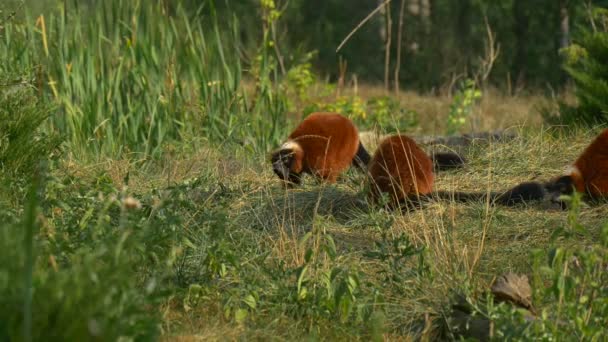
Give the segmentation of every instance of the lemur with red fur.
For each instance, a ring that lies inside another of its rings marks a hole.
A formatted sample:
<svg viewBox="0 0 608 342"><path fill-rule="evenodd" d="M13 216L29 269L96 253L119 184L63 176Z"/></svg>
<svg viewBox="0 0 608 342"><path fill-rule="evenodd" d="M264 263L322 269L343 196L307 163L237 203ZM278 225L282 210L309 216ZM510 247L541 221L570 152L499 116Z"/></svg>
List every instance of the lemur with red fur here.
<svg viewBox="0 0 608 342"><path fill-rule="evenodd" d="M596 200L604 197L608 197L608 129L605 129L591 142L573 164L568 169L564 175L547 182L546 188L556 200L560 195L570 195L576 192L582 193L586 197L592 200Z"/></svg>
<svg viewBox="0 0 608 342"><path fill-rule="evenodd" d="M442 199L450 199L461 202L489 199L493 203L511 206L532 201L543 200L548 196L542 184L535 182L528 182L522 183L505 192L476 193L433 191L434 177L433 168L434 164L432 159L418 146L414 140L404 135L394 135L388 137L381 142L372 159L369 166L369 177L371 188L369 194L372 201L377 203L383 193L389 195L389 208L418 206L435 198Z"/></svg>
<svg viewBox="0 0 608 342"><path fill-rule="evenodd" d="M389 195L389 207L394 208L402 204L409 199L413 200L420 195L426 195L432 192L434 180L433 163L430 157L418 146L414 140L404 135L393 135L382 140L372 158L368 170L371 185L369 196L373 202L378 202L384 192Z"/></svg>
<svg viewBox="0 0 608 342"><path fill-rule="evenodd" d="M351 120L339 114L333 113L316 112L309 115L300 123L288 137L287 141L277 150L272 153L271 160L274 173L289 186L301 183L301 177L303 173L307 173L327 182L334 183L340 174L351 165L353 165L364 171L370 158L369 154L359 140L359 132Z"/></svg>

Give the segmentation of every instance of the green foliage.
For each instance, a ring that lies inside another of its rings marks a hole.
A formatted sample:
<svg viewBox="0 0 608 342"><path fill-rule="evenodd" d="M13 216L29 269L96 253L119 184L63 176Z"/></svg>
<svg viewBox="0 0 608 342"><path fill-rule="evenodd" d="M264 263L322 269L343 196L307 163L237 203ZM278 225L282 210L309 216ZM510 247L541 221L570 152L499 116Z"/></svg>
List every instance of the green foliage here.
<svg viewBox="0 0 608 342"><path fill-rule="evenodd" d="M401 45L401 84L410 88L428 91L448 84L452 76L464 73L471 78L480 64L480 57L484 55L486 40L486 18L500 45L500 57L496 60L488 83L505 88L512 85L531 88L545 87L547 83L555 87L565 85L565 73L559 70L561 61L557 49L560 39L560 9L568 9L568 17L572 31L584 20L584 2L576 1L563 2L545 0L533 2L522 0L493 1L489 0L433 0L429 8L424 5L430 2L412 3L405 12ZM315 69L335 80L338 76L337 60L341 59L348 61L348 72L356 75L360 81L376 82L384 77L384 37L382 33L386 22L382 15L377 15L360 28L337 53L336 48L349 33L370 13L377 7L378 3L366 0L292 0L276 7L281 9L281 15L276 24L277 32L283 32L281 53L285 55L298 55L314 49L320 51L313 63ZM396 64L398 40L400 1L391 1L392 27L390 65L391 71ZM237 13L238 18L246 18L256 6L256 2L232 1L225 9L225 13ZM258 24L243 27L244 39L257 41Z"/></svg>
<svg viewBox="0 0 608 342"><path fill-rule="evenodd" d="M376 128L380 128L387 131L404 131L418 124L418 115L416 112L402 108L399 102L394 98L389 96L373 97L365 101L360 96L339 96L332 102L315 103L307 107L304 111L305 115L317 111L326 111L340 113L346 115L356 123L360 130Z"/></svg>
<svg viewBox="0 0 608 342"><path fill-rule="evenodd" d="M361 295L361 283L358 270L337 266L337 253L335 243L332 237L321 229L324 218L317 218L312 230L304 235L299 242L300 246L311 246L306 249L304 264L296 269L297 281L295 288L296 294L293 298L297 304L297 310L293 313L299 316L304 315L310 316L314 321L323 318L335 318L343 323L349 320L354 312ZM361 315L357 319L362 320ZM324 263L323 257L327 258ZM331 266L327 267L328 262Z"/></svg>
<svg viewBox="0 0 608 342"><path fill-rule="evenodd" d="M215 16L212 7L204 6L201 15L195 16L187 12L178 2L174 4L173 13L168 13L162 3L149 4L136 1L115 0L108 2L95 2L87 6L78 5L79 1L61 3L59 7L33 19L27 12L24 21L6 23L0 45L0 69L6 70L15 65L30 68L40 65L39 82L44 94L59 105L60 113L52 118L52 128L65 134L75 153L93 152L114 155L131 151L156 155L164 142L202 135L215 143L252 141L248 146L264 151L269 143L277 141L283 126L284 101L271 80L276 67L268 45L272 43L269 35L264 36L265 44L251 69L259 84L258 90L250 100L242 87L243 71L239 46L238 23L234 18L220 19Z"/></svg>
<svg viewBox="0 0 608 342"><path fill-rule="evenodd" d="M383 232L381 241L375 243L376 247L374 250L368 253L369 257L380 260L383 266L379 272L384 276L384 282L388 285L395 287L400 292L404 292L407 281L411 278L419 276L424 276L429 270L424 259L424 247L417 247L412 244L407 236L403 233L394 239L389 238L387 232ZM416 267L407 263L415 257L418 257L418 262L414 263Z"/></svg>
<svg viewBox="0 0 608 342"><path fill-rule="evenodd" d="M13 340L27 339L28 334L33 340L87 340L91 339L114 340L121 338L148 339L158 336L159 316L150 310L158 297L163 275L163 264L155 268L156 272L146 274L141 272L142 261L152 257L154 246L145 244L154 232L137 211L126 204L125 197L107 196L97 197L95 189L79 197L74 196L69 205L73 211L63 211L58 207L49 207L50 203L62 201L54 197L53 189L61 185L53 181L41 183L42 179L32 182L25 211L17 221L3 222L0 226L0 304L4 309L0 312L0 336ZM0 211L12 211L11 208L0 207ZM70 201L70 196L62 199ZM82 211L87 213L80 217Z"/></svg>
<svg viewBox="0 0 608 342"><path fill-rule="evenodd" d="M53 108L37 97L33 85L27 80L23 78L17 78L16 73L5 73L0 70L0 174L15 176L31 175L40 160L49 158L56 152L61 142L60 137L52 131L45 131L44 126L51 115Z"/></svg>
<svg viewBox="0 0 608 342"><path fill-rule="evenodd" d="M569 217L567 226L557 230L554 236L554 243L546 250L533 251L533 266L532 275L534 296L538 313L534 317L526 310L504 303L497 305L489 298L487 307L476 306L475 310L477 314L487 318L495 324L494 337L500 340L544 340L548 341L573 339L587 341L597 341L605 339L608 322L608 277L606 270L608 263L608 224L588 229L579 224L577 211L580 205L580 195L575 195L571 200L573 207ZM556 245L560 239L575 239L582 234L598 236L593 244L583 247L566 247Z"/></svg>
<svg viewBox="0 0 608 342"><path fill-rule="evenodd" d="M312 65L310 61L313 57L315 53L307 53L301 60L290 67L284 80L282 86L288 102L288 107L290 111L298 110L311 100L311 89L317 81L317 77L312 70ZM325 94L318 94L318 93L313 96L322 96ZM328 92L329 88L327 85L325 91Z"/></svg>
<svg viewBox="0 0 608 342"><path fill-rule="evenodd" d="M591 20L597 23L594 30L588 28L583 30L576 42L564 50L566 61L565 69L571 77L576 87L575 93L578 103L574 107L559 101L560 112L558 117L544 116L551 122L569 125L591 125L608 123L608 66L606 62L608 58L608 27L606 23L608 19L608 11L600 8L595 8Z"/></svg>
<svg viewBox="0 0 608 342"><path fill-rule="evenodd" d="M354 120L364 120L368 118L368 114L365 101L361 97L357 96L340 96L332 103L324 103L316 104L316 106L312 106L304 113L315 111L324 111L340 113L346 115L350 117Z"/></svg>
<svg viewBox="0 0 608 342"><path fill-rule="evenodd" d="M306 91L314 84L316 80L315 76L312 72L310 63L306 63L297 65L292 68L288 71L287 78L290 83L293 84L293 88L301 99L306 96Z"/></svg>
<svg viewBox="0 0 608 342"><path fill-rule="evenodd" d="M403 132L410 128L418 126L418 113L414 111L402 107L399 101L392 97L388 96L382 96L378 97L372 97L367 102L367 106L369 115L357 121L364 127L370 127L375 126L390 132L398 131Z"/></svg>
<svg viewBox="0 0 608 342"><path fill-rule="evenodd" d="M450 106L450 110L448 115L447 132L449 134L455 134L464 125L465 125L473 110L482 95L481 91L477 87L474 81L469 78L462 83L461 87L455 95L452 103Z"/></svg>

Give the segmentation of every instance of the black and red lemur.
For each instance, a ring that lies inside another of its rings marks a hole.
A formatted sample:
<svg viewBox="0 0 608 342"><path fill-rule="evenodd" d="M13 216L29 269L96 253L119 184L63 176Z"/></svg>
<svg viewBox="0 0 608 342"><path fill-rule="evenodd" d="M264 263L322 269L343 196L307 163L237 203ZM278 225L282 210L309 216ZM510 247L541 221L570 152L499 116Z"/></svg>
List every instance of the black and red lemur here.
<svg viewBox="0 0 608 342"><path fill-rule="evenodd" d="M522 183L504 192L476 193L433 191L434 177L434 161L418 146L414 140L404 135L394 135L382 140L369 165L368 174L371 185L369 195L372 201L377 203L384 192L389 196L389 208L418 206L435 198L440 199L449 199L461 202L489 199L493 203L509 206L540 200L546 198L546 192L542 184L537 182L528 182Z"/></svg>
<svg viewBox="0 0 608 342"><path fill-rule="evenodd" d="M555 200L561 195L572 195L575 191L583 194L587 199L595 200L608 197L608 129L605 129L593 140L571 166L567 169L566 174L547 182L546 188Z"/></svg>
<svg viewBox="0 0 608 342"><path fill-rule="evenodd" d="M392 135L382 140L374 154L368 168L368 175L370 183L370 190L369 195L372 202L378 203L384 193L389 197L388 207L396 208L407 203L408 199L416 203L420 196L428 195L432 192L434 181L433 162L427 153L420 148L413 139L404 135Z"/></svg>
<svg viewBox="0 0 608 342"><path fill-rule="evenodd" d="M304 172L329 183L335 183L338 177L344 170L353 165L362 170L366 169L370 156L359 140L358 130L351 120L337 113L316 112L309 115L300 123L288 137L287 141L278 149L272 153L271 158L273 172L290 187L296 184L301 184L301 177Z"/></svg>

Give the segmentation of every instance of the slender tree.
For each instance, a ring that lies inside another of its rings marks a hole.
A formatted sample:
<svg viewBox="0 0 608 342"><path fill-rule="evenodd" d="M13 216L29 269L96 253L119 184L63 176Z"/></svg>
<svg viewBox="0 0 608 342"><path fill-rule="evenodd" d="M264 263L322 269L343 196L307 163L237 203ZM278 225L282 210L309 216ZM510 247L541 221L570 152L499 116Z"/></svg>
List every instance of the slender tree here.
<svg viewBox="0 0 608 342"><path fill-rule="evenodd" d="M397 52L394 75L394 89L396 94L398 94L400 89L400 66L402 61L401 56L403 30L405 6L405 0L401 0L400 6L397 42Z"/></svg>
<svg viewBox="0 0 608 342"><path fill-rule="evenodd" d="M525 82L526 74L526 67L528 56L528 48L527 44L529 25L529 16L527 12L526 3L529 0L514 0L513 9L514 26L513 30L515 38L515 54L513 62L512 69L516 77L516 84L520 85Z"/></svg>
<svg viewBox="0 0 608 342"><path fill-rule="evenodd" d="M570 41L570 22L569 11L568 6L569 4L567 0L562 0L560 3L560 37L561 35L560 44L560 48L564 48L568 46Z"/></svg>
<svg viewBox="0 0 608 342"><path fill-rule="evenodd" d="M390 54L391 50L392 30L392 19L390 2L388 2L385 7L385 11L386 35L384 49L385 49L384 74L384 84L387 91L390 89Z"/></svg>

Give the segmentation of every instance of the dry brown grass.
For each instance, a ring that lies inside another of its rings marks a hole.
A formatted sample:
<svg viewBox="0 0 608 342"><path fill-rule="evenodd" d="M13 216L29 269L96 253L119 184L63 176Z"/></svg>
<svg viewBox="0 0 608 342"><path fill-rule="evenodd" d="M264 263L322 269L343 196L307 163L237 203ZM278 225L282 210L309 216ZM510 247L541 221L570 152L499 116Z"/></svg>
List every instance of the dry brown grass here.
<svg viewBox="0 0 608 342"><path fill-rule="evenodd" d="M550 106L552 102L545 96L537 94L510 96L491 88L484 92L481 102L475 109L470 121L475 125L471 127L463 127L464 131L487 131L500 130L522 125L535 126L542 124L542 117L538 110L538 106ZM411 91L403 91L396 95L392 92L388 94L399 100L402 106L408 109L416 111L419 115L420 126L408 133L415 134L422 134L441 135L445 130L449 108L453 101L453 97L446 94L436 95L432 94L424 95ZM357 95L366 100L370 98L388 95L382 87L363 85L356 88L351 87L344 90L342 95ZM562 97L571 98L569 93L559 95Z"/></svg>

